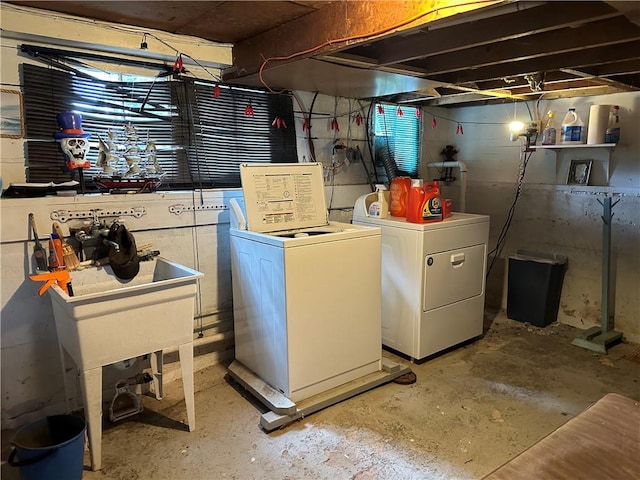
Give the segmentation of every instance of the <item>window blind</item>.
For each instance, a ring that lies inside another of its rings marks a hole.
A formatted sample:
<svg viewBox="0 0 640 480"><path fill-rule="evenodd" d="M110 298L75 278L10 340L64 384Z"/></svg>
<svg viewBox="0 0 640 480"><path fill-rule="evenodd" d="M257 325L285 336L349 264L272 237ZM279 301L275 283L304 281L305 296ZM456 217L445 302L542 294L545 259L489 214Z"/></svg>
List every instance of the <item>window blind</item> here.
<svg viewBox="0 0 640 480"><path fill-rule="evenodd" d="M60 182L74 179L75 172L67 170L65 158L52 136L58 129L56 114L63 111L73 111L81 114L83 131L91 133L89 140L91 147L87 155L92 167L84 171L87 189L97 188L91 179L102 170L96 166L100 139L105 140L111 134L122 139L125 124L135 127L142 149L148 141L154 141L158 163L165 173L161 189L224 187L239 187L240 183L238 164L245 162L297 162L296 146L291 96L273 95L261 90L220 84L219 97L214 96L214 84L189 78L162 78L146 82L109 82L48 67L22 64L27 167L26 181L39 183ZM276 116L283 118L288 128L278 128L271 124ZM245 107L251 105L254 115L245 115Z"/></svg>
<svg viewBox="0 0 640 480"><path fill-rule="evenodd" d="M417 177L418 172L420 149L421 121L417 115L415 107L401 107L402 115L398 115L398 106L386 104L377 104L375 108L374 125L374 140L376 161L382 164L382 158L386 156L394 161L397 168L397 172L399 176ZM382 113L377 107L382 106Z"/></svg>

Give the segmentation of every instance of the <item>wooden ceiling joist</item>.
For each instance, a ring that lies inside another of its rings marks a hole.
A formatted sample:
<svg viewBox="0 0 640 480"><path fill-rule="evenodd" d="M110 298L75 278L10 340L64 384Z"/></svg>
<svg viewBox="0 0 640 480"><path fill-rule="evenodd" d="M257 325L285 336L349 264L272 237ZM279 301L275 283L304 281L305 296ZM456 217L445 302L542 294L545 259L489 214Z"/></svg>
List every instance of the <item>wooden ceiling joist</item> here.
<svg viewBox="0 0 640 480"><path fill-rule="evenodd" d="M331 2L325 7L304 17L272 29L262 34L237 43L233 48L234 72L228 71L225 76L229 78L238 75L251 75L258 72L266 59L290 57L277 62L289 61L333 52L357 43L369 41L376 36L380 37L426 24L436 19L441 19L460 13L507 2L501 1L471 2L462 2L454 4L447 0L433 0L429 2L404 2L382 1L356 2L345 1ZM264 68L269 68L273 65L265 64ZM351 39L340 42L341 39Z"/></svg>
<svg viewBox="0 0 640 480"><path fill-rule="evenodd" d="M575 12L565 9L559 9L557 4L567 2L554 2L502 15L482 21L482 28L474 28L473 22L433 30L421 31L403 38L383 39L370 46L357 46L348 49L347 53L370 59L371 64L382 65L404 63L413 60L459 51L467 52L471 48L548 32L562 28L573 27L584 22L591 22L620 16L619 12L609 6L594 2L588 3Z"/></svg>

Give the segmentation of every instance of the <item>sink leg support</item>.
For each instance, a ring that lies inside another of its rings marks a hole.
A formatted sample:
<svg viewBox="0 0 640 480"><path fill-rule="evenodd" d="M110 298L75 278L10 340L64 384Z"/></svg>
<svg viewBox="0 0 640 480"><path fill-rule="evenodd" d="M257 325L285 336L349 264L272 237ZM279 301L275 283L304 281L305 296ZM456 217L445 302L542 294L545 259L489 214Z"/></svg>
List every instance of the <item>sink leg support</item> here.
<svg viewBox="0 0 640 480"><path fill-rule="evenodd" d="M96 368L82 371L80 378L82 392L85 409L85 415L87 419L91 465L93 471L100 470L101 466L102 411L102 366Z"/></svg>
<svg viewBox="0 0 640 480"><path fill-rule="evenodd" d="M163 352L164 351L161 350L151 353L150 358L151 367L153 379L153 387L156 399L161 400L163 397L163 381L162 377L163 373Z"/></svg>
<svg viewBox="0 0 640 480"><path fill-rule="evenodd" d="M179 345L179 353L183 384L183 388L186 406L189 431L195 431L195 413L194 390L193 356L193 342L189 342L184 344Z"/></svg>
<svg viewBox="0 0 640 480"><path fill-rule="evenodd" d="M60 342L58 342L59 351L62 369L63 383L65 397L65 401L66 413L70 413L72 410L70 404L70 389L69 382L67 376L67 368L66 355L65 351Z"/></svg>

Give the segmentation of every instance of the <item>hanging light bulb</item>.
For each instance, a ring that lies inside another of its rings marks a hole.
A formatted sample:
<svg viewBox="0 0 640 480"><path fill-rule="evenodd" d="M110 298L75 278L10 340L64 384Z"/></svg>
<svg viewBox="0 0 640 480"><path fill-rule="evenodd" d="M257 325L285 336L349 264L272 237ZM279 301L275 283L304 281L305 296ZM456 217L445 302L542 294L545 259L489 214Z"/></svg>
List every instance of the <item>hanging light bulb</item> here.
<svg viewBox="0 0 640 480"><path fill-rule="evenodd" d="M520 121L512 121L508 126L510 134L510 141L516 141L519 136L523 133L524 129L524 123Z"/></svg>

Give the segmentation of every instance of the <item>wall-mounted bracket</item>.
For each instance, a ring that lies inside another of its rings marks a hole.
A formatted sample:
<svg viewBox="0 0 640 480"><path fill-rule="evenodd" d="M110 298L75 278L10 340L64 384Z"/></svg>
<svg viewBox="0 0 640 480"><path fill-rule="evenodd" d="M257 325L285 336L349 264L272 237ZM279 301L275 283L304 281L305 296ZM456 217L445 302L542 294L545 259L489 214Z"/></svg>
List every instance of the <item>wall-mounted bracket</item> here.
<svg viewBox="0 0 640 480"><path fill-rule="evenodd" d="M112 217L132 216L135 218L140 218L146 214L146 207L133 207L135 208L123 209L95 209L75 211L65 210L58 210L51 212L50 217L52 220L64 223L70 220L79 219L96 219Z"/></svg>
<svg viewBox="0 0 640 480"><path fill-rule="evenodd" d="M226 210L230 207L224 204L214 204L192 205L177 204L169 207L169 212L179 215L184 212L191 211L199 211L222 210Z"/></svg>

